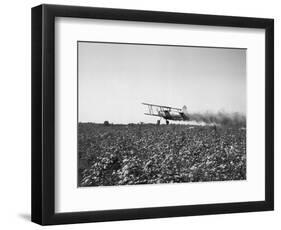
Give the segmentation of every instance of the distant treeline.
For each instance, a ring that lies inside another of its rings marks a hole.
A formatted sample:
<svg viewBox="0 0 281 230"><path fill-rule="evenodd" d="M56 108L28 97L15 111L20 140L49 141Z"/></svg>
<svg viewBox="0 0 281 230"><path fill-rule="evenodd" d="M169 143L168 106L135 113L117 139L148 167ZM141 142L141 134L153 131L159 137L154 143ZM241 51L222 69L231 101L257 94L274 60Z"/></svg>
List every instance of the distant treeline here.
<svg viewBox="0 0 281 230"><path fill-rule="evenodd" d="M233 113L221 112L222 111L215 113L208 112L202 113L188 113L187 116L191 119L189 120L196 123L183 122L180 124L201 125L212 125L231 126L246 127L246 117L244 114L238 113ZM120 124L114 124L108 121L104 121L103 123L85 122L78 122L81 124L90 124L97 125L112 126L112 125L116 126L120 125L121 126L127 125L131 126L138 125L155 125L155 123L148 123L140 122L136 123Z"/></svg>
<svg viewBox="0 0 281 230"><path fill-rule="evenodd" d="M213 113L208 112L204 113L193 113L189 114L190 119L195 121L198 122L203 122L207 124L214 124L226 126L238 126L245 127L246 125L246 116L240 113L229 113L223 112Z"/></svg>

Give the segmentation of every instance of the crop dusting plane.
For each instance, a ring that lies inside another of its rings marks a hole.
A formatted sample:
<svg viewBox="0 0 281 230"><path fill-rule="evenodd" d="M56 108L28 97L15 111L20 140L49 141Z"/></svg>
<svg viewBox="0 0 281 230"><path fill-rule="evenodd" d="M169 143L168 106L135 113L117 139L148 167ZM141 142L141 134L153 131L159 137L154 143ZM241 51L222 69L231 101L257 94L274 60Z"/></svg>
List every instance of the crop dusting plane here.
<svg viewBox="0 0 281 230"><path fill-rule="evenodd" d="M164 118L166 120L166 124L169 124L169 120L176 121L189 121L190 119L190 118L187 112L187 107L185 106L184 105L182 109L166 106L158 105L146 103L141 103L146 106L147 106L148 110L148 112L143 114L151 116L156 116L160 117L160 120L157 121L157 124L161 124L160 123L161 118Z"/></svg>

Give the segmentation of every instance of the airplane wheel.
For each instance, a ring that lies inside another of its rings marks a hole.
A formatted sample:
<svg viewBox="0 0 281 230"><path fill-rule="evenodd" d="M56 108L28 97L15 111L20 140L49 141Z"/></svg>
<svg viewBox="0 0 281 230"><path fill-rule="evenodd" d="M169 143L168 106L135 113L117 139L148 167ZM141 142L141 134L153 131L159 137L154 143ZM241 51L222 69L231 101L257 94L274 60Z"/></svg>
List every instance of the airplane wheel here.
<svg viewBox="0 0 281 230"><path fill-rule="evenodd" d="M167 120L166 119L166 124L169 125L169 121Z"/></svg>

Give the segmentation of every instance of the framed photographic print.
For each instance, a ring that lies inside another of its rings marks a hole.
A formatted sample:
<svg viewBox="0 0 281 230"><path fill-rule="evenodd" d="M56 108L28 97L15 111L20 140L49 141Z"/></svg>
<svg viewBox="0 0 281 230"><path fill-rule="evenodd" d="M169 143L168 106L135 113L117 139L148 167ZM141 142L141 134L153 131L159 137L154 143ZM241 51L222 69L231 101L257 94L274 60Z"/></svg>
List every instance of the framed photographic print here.
<svg viewBox="0 0 281 230"><path fill-rule="evenodd" d="M274 165L273 161L274 145L274 24L273 19L252 18L103 8L49 5L40 5L32 9L32 221L42 225L185 216L274 210Z"/></svg>

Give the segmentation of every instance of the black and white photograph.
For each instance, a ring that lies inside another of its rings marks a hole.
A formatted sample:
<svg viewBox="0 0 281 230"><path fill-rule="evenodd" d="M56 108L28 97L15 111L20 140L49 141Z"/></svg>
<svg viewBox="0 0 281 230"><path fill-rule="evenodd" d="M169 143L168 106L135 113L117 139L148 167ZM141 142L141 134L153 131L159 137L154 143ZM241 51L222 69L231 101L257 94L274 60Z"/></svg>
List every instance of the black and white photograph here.
<svg viewBox="0 0 281 230"><path fill-rule="evenodd" d="M223 14L203 14L189 5L182 9L151 7L151 1L146 8L134 8L121 4L119 9L114 7L77 6L41 4L32 8L31 33L31 221L41 225L50 225L176 217L210 215L208 223L219 214L258 212L274 210L274 140L275 126L274 111L274 19L268 15L260 15L252 10L239 16L235 11ZM243 226L252 226L253 218L241 214ZM275 222L261 221L257 226ZM5 135L14 142L13 135ZM217 219L212 222L217 228ZM196 226L203 221L194 221ZM217 12L208 8L206 12ZM229 224L228 219L222 225ZM257 215L252 214L255 220Z"/></svg>
<svg viewBox="0 0 281 230"><path fill-rule="evenodd" d="M246 162L247 158L246 147L246 102L246 58L247 50L242 48L204 47L146 44L109 43L85 41L77 41L78 69L78 187L176 183L205 182L246 180L247 176Z"/></svg>

